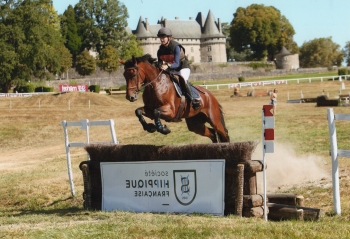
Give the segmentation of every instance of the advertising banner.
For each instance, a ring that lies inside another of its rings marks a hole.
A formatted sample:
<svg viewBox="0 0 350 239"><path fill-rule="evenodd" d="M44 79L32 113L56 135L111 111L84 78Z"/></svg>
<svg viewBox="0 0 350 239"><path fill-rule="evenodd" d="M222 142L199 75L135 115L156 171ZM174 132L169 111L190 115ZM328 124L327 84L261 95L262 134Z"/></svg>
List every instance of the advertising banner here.
<svg viewBox="0 0 350 239"><path fill-rule="evenodd" d="M137 212L153 212L204 213L218 215L224 215L224 196L225 174L225 159L216 159L214 160L193 160L144 162L101 162L100 166L101 170L102 194L102 210L107 211L113 211L117 210Z"/></svg>
<svg viewBox="0 0 350 239"><path fill-rule="evenodd" d="M77 85L59 85L60 92L71 92L75 91L84 92L88 92L89 88L89 86L85 84L81 84Z"/></svg>

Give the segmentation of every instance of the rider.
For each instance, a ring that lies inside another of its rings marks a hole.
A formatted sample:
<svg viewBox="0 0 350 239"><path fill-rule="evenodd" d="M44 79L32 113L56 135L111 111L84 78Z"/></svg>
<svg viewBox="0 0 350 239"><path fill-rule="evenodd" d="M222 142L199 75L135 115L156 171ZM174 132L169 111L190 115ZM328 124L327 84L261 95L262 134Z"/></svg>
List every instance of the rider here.
<svg viewBox="0 0 350 239"><path fill-rule="evenodd" d="M171 74L180 75L184 79L185 83L186 92L188 97L192 103L192 107L196 110L201 106L199 101L193 97L193 95L188 82L189 77L190 73L189 63L185 55L185 51L184 47L177 42L172 39L172 33L170 29L163 26L158 32L157 36L160 38L161 45L160 46L157 53L158 60L161 70L169 70Z"/></svg>

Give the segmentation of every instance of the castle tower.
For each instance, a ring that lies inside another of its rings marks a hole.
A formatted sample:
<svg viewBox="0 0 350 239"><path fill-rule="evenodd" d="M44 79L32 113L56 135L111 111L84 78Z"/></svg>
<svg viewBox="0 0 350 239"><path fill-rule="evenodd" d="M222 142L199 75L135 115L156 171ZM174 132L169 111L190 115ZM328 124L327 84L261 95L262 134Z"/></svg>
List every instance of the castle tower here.
<svg viewBox="0 0 350 239"><path fill-rule="evenodd" d="M210 9L204 25L201 40L201 62L227 62L226 51L226 38L222 32L220 20L219 18L217 23Z"/></svg>
<svg viewBox="0 0 350 239"><path fill-rule="evenodd" d="M186 55L190 61L195 63L206 62L227 62L226 55L226 37L223 35L219 18L217 23L211 11L209 11L207 19L205 19L200 12L195 20L191 17L187 20L180 20L177 16L174 20L170 20L163 17L154 25L149 24L147 17L145 22L140 18L136 30L131 31L141 43L145 54L147 53L152 55L152 57L156 57L160 42L157 33L161 27L167 27L171 29L174 39L184 46L186 51Z"/></svg>
<svg viewBox="0 0 350 239"><path fill-rule="evenodd" d="M297 54L293 54L291 53L283 46L279 53L276 54L275 57L276 68L278 69L291 70L297 69L300 67L299 64L299 55Z"/></svg>

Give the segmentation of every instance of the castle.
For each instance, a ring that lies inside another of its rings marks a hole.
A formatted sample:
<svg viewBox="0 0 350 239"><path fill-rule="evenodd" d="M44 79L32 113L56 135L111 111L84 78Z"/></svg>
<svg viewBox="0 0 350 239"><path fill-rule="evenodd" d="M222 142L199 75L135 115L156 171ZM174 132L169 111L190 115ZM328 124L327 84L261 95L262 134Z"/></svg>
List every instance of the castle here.
<svg viewBox="0 0 350 239"><path fill-rule="evenodd" d="M182 45L185 49L187 58L193 63L214 62L227 62L226 49L226 38L222 31L220 18L216 21L210 9L206 18L199 12L195 20L191 17L187 20L180 20L177 16L174 21L163 18L154 25L149 24L147 17L144 22L141 16L136 29L137 30L129 30L130 33L134 34L141 43L145 54L147 53L152 55L152 57L156 57L158 49L160 45L160 41L157 36L158 30L162 27L166 27L172 30L174 39Z"/></svg>

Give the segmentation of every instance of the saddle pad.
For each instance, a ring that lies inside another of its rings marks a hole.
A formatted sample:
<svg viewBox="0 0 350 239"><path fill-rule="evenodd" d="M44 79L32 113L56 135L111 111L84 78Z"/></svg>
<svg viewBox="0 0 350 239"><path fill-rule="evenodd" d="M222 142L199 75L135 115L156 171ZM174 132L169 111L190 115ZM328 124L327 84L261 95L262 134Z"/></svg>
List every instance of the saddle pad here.
<svg viewBox="0 0 350 239"><path fill-rule="evenodd" d="M190 88L192 92L192 94L195 100L196 99L200 99L200 96L198 92L194 86L190 85ZM174 85L177 93L180 98L183 94L183 93L179 85L174 82L173 83Z"/></svg>

